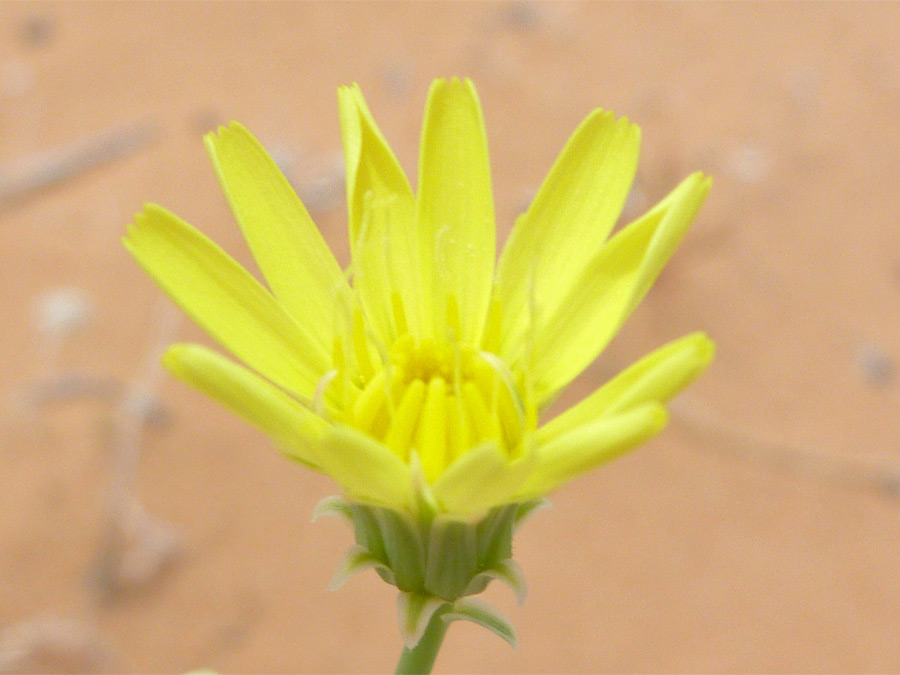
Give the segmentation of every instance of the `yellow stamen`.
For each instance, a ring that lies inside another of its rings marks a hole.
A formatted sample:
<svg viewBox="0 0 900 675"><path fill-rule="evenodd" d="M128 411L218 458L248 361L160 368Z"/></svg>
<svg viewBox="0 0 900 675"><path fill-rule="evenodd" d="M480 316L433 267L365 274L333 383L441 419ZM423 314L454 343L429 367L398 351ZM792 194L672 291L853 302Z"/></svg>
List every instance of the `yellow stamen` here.
<svg viewBox="0 0 900 675"><path fill-rule="evenodd" d="M447 325L450 333L449 338L451 343L455 343L461 337L461 325L458 305L454 295L449 295L447 299Z"/></svg>
<svg viewBox="0 0 900 675"><path fill-rule="evenodd" d="M384 442L406 462L409 458L409 452L414 432L419 419L425 397L425 384L420 380L415 380L406 389L402 399L395 413Z"/></svg>
<svg viewBox="0 0 900 675"><path fill-rule="evenodd" d="M405 336L408 332L408 328L406 316L403 306L402 300L399 294L394 292L391 297L392 308L396 334L398 336Z"/></svg>
<svg viewBox="0 0 900 675"><path fill-rule="evenodd" d="M491 417L496 417L497 400L500 387L500 383L495 372L488 363L478 358L473 365L473 380L477 386L488 408L489 413Z"/></svg>
<svg viewBox="0 0 900 675"><path fill-rule="evenodd" d="M353 407L353 420L356 427L374 436L378 436L374 427L377 418L387 401L387 397L384 387L384 371L376 375L355 401Z"/></svg>
<svg viewBox="0 0 900 675"><path fill-rule="evenodd" d="M503 430L503 437L507 448L510 454L514 454L518 449L522 435L524 421L520 415L517 407L513 401L511 392L505 386L501 386L498 392L497 401L497 415Z"/></svg>
<svg viewBox="0 0 900 675"><path fill-rule="evenodd" d="M320 379L315 390L312 402L314 412L320 416L325 417L327 413L325 402L325 392L331 383L339 374L337 370L332 370L323 375Z"/></svg>
<svg viewBox="0 0 900 675"><path fill-rule="evenodd" d="M354 312L353 319L353 342L355 355L360 375L364 384L370 381L375 374L375 370L370 359L365 332L365 326L363 316L361 311L358 307Z"/></svg>
<svg viewBox="0 0 900 675"><path fill-rule="evenodd" d="M451 394L447 398L447 418L448 438L447 457L446 462L448 466L463 453L464 453L468 446L468 436L466 427L464 423L460 400L456 396Z"/></svg>
<svg viewBox="0 0 900 675"><path fill-rule="evenodd" d="M426 478L429 482L433 482L440 474L446 465L447 422L446 383L441 377L434 377L428 384L428 391L415 436L415 446L421 459Z"/></svg>
<svg viewBox="0 0 900 675"><path fill-rule="evenodd" d="M496 436L509 453L513 453L520 443L525 422L521 403L513 387L505 373L500 370L490 354L483 354L474 361L473 373L475 382L487 406L489 417L496 429Z"/></svg>
<svg viewBox="0 0 900 675"><path fill-rule="evenodd" d="M386 445L404 461L409 462L413 453L420 459L426 481L432 483L458 458L485 440L495 440L500 449L514 458L520 451L526 428L528 411L505 366L493 353L475 350L457 340L416 339L406 332L393 340L389 354L379 352L381 359L372 359L371 338L365 331L363 313L355 308L351 330L335 341L336 378L342 386L324 384L335 397L337 411L344 410L340 419ZM449 295L447 305L447 327L450 337L459 326L459 314L455 299ZM486 330L485 341L495 344L499 334L499 304L494 302L491 307L492 325ZM398 327L405 327L405 315L400 297L393 295L394 318Z"/></svg>
<svg viewBox="0 0 900 675"><path fill-rule="evenodd" d="M463 400L467 421L472 431L472 440L476 443L489 438L500 438L500 431L496 420L492 418L483 396L474 382L468 381L463 386Z"/></svg>
<svg viewBox="0 0 900 675"><path fill-rule="evenodd" d="M499 298L494 297L491 301L482 343L482 349L487 352L496 353L499 351L501 341L502 319L501 307Z"/></svg>
<svg viewBox="0 0 900 675"><path fill-rule="evenodd" d="M343 344L340 336L336 336L334 341L333 354L333 358L334 368L337 372L337 376L335 377L336 397L342 400L349 388L349 382L346 381L346 371Z"/></svg>

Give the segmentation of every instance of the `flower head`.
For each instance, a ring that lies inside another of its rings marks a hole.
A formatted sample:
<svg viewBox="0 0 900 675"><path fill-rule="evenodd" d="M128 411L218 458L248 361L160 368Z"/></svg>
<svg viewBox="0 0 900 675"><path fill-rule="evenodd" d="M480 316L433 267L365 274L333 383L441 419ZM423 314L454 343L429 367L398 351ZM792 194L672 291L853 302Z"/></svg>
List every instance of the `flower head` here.
<svg viewBox="0 0 900 675"><path fill-rule="evenodd" d="M691 223L709 189L709 179L696 172L645 215L610 237L636 172L639 128L602 110L589 114L568 142L527 212L518 221L497 261L491 181L481 108L471 82L435 80L429 93L422 136L416 194L376 125L357 86L340 88L339 105L347 174L347 200L352 263L346 272L340 268L297 195L257 140L236 122L206 136L206 146L230 204L269 288L265 287L205 236L160 206L147 205L130 228L124 244L146 271L241 364L197 344L172 345L163 360L171 371L264 430L291 457L334 478L351 501L410 513L421 503L450 519L473 520L496 507L530 501L658 433L667 421L663 403L698 376L712 358L713 344L700 332L674 341L635 363L569 410L544 424L540 415L550 401L601 352L645 295Z"/></svg>

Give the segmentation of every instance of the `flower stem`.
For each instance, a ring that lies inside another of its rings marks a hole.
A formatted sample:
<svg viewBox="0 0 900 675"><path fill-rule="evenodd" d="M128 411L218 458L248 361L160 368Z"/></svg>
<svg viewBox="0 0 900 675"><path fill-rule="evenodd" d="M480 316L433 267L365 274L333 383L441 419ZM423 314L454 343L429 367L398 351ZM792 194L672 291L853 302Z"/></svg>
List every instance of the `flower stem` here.
<svg viewBox="0 0 900 675"><path fill-rule="evenodd" d="M429 674L431 671L449 624L442 619L443 610L438 610L433 615L421 639L413 649L404 648L395 671L397 675Z"/></svg>

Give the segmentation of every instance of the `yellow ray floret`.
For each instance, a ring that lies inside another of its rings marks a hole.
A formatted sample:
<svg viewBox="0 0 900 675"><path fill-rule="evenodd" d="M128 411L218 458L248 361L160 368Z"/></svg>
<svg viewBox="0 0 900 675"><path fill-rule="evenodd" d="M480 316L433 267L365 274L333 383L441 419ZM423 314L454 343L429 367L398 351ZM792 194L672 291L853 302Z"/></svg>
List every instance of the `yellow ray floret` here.
<svg viewBox="0 0 900 675"><path fill-rule="evenodd" d="M446 517L468 519L497 506L533 499L654 436L666 423L664 403L695 379L712 360L714 345L700 332L672 342L634 364L572 408L541 426L541 410L599 354L640 302L687 231L709 189L709 178L693 173L648 213L609 238L634 178L640 139L638 127L603 110L590 114L569 140L527 212L518 220L495 269L495 229L487 144L480 104L471 81L453 80L433 83L426 104L416 195L373 118L356 84L339 90L340 119L346 162L351 267L342 272L299 199L259 142L236 122L206 137L207 148L227 197L266 282L267 289L201 233L160 207L148 205L129 229L124 244L146 271L212 336L245 366L198 345L173 345L163 360L172 372L263 430L291 457L336 479L349 499L409 511L425 500Z"/></svg>

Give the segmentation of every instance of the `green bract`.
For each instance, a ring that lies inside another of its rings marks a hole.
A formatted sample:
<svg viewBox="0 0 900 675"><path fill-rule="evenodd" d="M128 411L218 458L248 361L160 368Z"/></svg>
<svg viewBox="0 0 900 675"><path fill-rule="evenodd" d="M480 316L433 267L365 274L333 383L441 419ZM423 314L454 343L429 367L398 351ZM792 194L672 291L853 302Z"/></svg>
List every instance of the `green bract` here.
<svg viewBox="0 0 900 675"><path fill-rule="evenodd" d="M470 523L440 515L423 505L416 516L390 509L351 503L339 497L330 497L319 503L313 519L326 515L339 516L353 527L357 544L346 553L331 583L331 589L337 589L352 575L371 568L385 581L397 587L402 593L399 605L401 632L408 647L415 646L433 614L441 610L444 620L467 619L481 623L511 643L515 643L515 630L499 612L483 603L459 602L463 598L481 593L493 579L500 580L512 589L520 603L524 601L526 590L524 577L517 563L512 560L512 539L514 531L527 515L547 502L540 500L494 508L479 522Z"/></svg>

